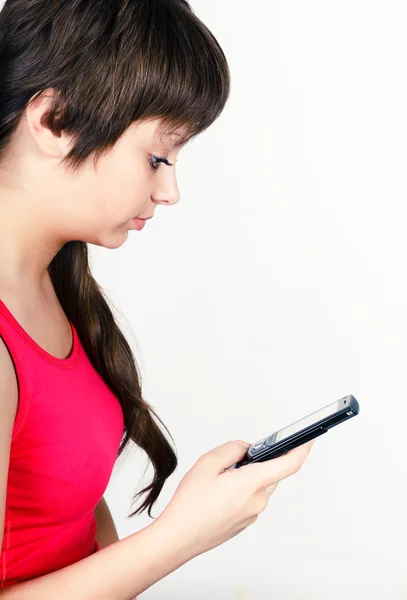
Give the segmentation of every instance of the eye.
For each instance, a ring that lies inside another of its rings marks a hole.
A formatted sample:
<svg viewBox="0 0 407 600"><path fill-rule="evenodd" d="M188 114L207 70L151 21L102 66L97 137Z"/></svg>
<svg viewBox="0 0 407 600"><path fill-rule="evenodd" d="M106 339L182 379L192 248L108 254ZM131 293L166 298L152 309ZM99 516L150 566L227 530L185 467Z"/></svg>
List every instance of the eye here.
<svg viewBox="0 0 407 600"><path fill-rule="evenodd" d="M155 156L156 155L150 155L150 164L153 171L157 171L159 167L159 164L162 163L168 166L173 166L173 164L168 161L168 159Z"/></svg>

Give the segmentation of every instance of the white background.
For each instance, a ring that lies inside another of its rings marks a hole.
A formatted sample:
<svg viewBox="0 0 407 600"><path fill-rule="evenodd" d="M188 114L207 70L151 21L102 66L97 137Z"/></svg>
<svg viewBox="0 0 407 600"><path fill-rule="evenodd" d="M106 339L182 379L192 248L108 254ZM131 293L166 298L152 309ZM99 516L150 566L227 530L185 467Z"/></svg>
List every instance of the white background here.
<svg viewBox="0 0 407 600"><path fill-rule="evenodd" d="M257 0L193 0L193 8L219 40L230 62L233 94L221 119L182 152L177 165L182 201L169 210L161 207L142 232L131 232L127 243L116 251L92 248L94 274L124 317L120 317L142 370L144 398L156 408L176 440L180 468L168 481L153 513L158 515L170 499L180 479L202 453L232 438L253 442L351 392L360 402L362 414L318 439L302 472L281 484L256 524L226 544L193 560L142 594L146 600L323 600L362 599L399 600L407 598L406 445L407 287L406 193L407 129L406 107L407 7L404 1ZM150 523L146 515L129 520L132 495L139 490L146 462L143 452L135 450L117 465L106 494L121 538Z"/></svg>

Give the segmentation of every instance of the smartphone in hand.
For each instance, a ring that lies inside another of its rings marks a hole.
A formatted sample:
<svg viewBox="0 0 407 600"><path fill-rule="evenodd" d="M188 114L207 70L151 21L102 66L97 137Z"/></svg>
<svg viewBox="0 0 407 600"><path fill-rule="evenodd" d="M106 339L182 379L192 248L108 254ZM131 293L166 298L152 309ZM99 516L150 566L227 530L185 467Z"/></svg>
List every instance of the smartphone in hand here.
<svg viewBox="0 0 407 600"><path fill-rule="evenodd" d="M260 440L251 446L248 450L245 458L229 468L237 468L255 462L261 462L276 458L288 452L292 449L305 443L325 433L334 426L338 425L359 414L359 403L353 395L349 395L329 405L328 405L296 422Z"/></svg>

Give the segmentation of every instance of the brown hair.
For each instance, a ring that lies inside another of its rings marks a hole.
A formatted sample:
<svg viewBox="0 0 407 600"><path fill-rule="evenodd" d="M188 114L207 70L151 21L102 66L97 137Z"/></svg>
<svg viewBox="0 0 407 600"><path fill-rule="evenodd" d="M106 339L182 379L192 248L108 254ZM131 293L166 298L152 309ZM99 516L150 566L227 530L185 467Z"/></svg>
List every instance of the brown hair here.
<svg viewBox="0 0 407 600"><path fill-rule="evenodd" d="M7 0L0 14L0 164L6 162L6 153L25 108L34 95L52 87L55 91L52 105L44 123L57 135L63 131L72 137L74 144L62 162L73 173L93 157L95 164L103 153L109 151L129 126L135 121L161 117L166 133L187 125L187 141L209 127L221 113L229 97L230 77L226 58L216 39L194 13L186 0L58 0ZM90 271L87 243L80 241L72 241L64 245L52 261L48 269L59 300L67 316L76 327L82 343L94 366L120 401L124 416L125 428L118 457L131 439L145 451L154 467L152 482L134 496L147 495L142 504L130 517L148 509L149 516L166 480L177 467L176 454L154 418L163 423L142 396L139 370L131 349L118 325L103 293Z"/></svg>

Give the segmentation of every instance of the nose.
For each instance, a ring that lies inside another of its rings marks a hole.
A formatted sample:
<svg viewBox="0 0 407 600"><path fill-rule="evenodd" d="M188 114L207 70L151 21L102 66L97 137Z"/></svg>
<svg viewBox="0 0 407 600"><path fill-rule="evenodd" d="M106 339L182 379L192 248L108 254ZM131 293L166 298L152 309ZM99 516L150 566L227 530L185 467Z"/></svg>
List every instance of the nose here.
<svg viewBox="0 0 407 600"><path fill-rule="evenodd" d="M169 168L167 173L165 173L166 177L162 177L157 183L156 188L155 188L151 197L152 201L157 204L174 205L179 202L180 198L180 193L177 181L175 174L175 170L171 169L172 173L171 173ZM166 168L163 164L162 171Z"/></svg>

